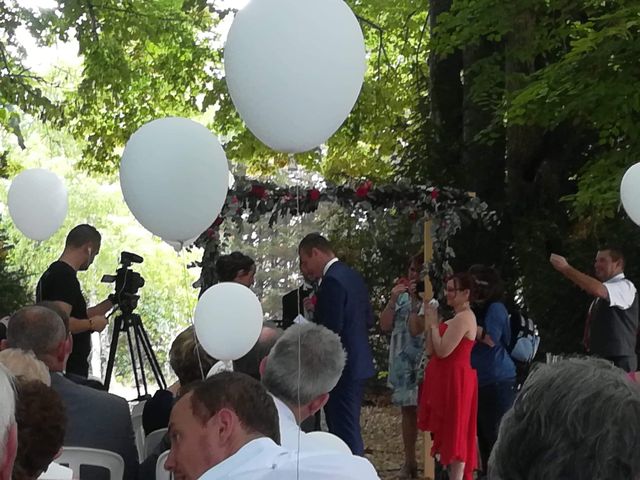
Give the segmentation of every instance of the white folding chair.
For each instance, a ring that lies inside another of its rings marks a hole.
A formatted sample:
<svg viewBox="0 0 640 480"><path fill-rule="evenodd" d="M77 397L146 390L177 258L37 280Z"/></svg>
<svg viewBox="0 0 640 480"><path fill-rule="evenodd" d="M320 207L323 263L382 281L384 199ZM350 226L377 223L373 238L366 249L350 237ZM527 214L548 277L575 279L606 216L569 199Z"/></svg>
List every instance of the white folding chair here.
<svg viewBox="0 0 640 480"><path fill-rule="evenodd" d="M82 478L80 475L80 469L81 465L102 467L108 470L110 474L110 480L123 480L125 464L121 456L113 452L104 450L81 447L64 446L61 456L57 458L57 463L66 465L74 471L74 478Z"/></svg>
<svg viewBox="0 0 640 480"><path fill-rule="evenodd" d="M168 428L163 428L154 431L148 434L145 439L144 444L145 454L142 458L147 459L157 446L162 440L165 435L168 431Z"/></svg>
<svg viewBox="0 0 640 480"><path fill-rule="evenodd" d="M131 413L133 430L134 430L135 441L138 452L138 456L141 460L147 457L144 456L145 450L144 446L145 438L144 431L142 421L142 416L146 399L133 406Z"/></svg>
<svg viewBox="0 0 640 480"><path fill-rule="evenodd" d="M156 465L156 474L155 476L156 480L173 480L173 475L169 471L165 470L164 465L168 456L169 451L164 451L158 458Z"/></svg>

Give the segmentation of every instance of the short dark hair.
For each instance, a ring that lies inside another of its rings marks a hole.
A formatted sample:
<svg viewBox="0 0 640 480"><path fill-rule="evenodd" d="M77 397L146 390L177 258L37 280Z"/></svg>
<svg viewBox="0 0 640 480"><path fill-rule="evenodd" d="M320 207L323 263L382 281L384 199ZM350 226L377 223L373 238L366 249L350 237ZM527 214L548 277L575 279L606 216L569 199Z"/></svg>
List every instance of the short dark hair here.
<svg viewBox="0 0 640 480"><path fill-rule="evenodd" d="M256 343L249 352L240 358L233 361L233 371L247 374L257 380L261 379L259 368L263 359L267 357L278 340L282 335L283 331L275 325L270 323L265 322L263 325L263 330L268 329L272 331L267 335L260 335Z"/></svg>
<svg viewBox="0 0 640 480"><path fill-rule="evenodd" d="M227 408L235 412L243 426L250 433L258 433L272 439L275 443L280 444L279 418L274 401L261 383L245 374L236 372L221 372L191 386L187 391L192 393L191 407L195 416L205 423L223 408Z"/></svg>
<svg viewBox="0 0 640 480"><path fill-rule="evenodd" d="M17 389L16 420L18 427L18 448L13 475L13 479L33 478L45 471L63 445L66 426L66 417L64 405L57 392L39 381L25 381L19 380L16 384Z"/></svg>
<svg viewBox="0 0 640 480"><path fill-rule="evenodd" d="M471 302L475 301L476 295L476 285L474 277L470 273L466 272L458 272L448 277L446 281L453 281L457 289L462 290L470 290L469 298L470 303Z"/></svg>
<svg viewBox="0 0 640 480"><path fill-rule="evenodd" d="M321 251L325 253L334 253L331 245L329 241L323 236L319 233L310 233L303 238L300 242L298 247L298 251L309 255L314 248Z"/></svg>
<svg viewBox="0 0 640 480"><path fill-rule="evenodd" d="M216 262L215 267L216 273L219 281L224 282L228 282L232 281L236 278L237 274L243 271L246 272L250 271L255 265L255 261L250 257L238 251L235 251L230 254L220 256Z"/></svg>
<svg viewBox="0 0 640 480"><path fill-rule="evenodd" d="M36 306L47 308L53 311L58 314L58 315L62 320L64 324L67 334L70 333L69 324L69 314L60 307L55 301L44 300L37 303L36 302Z"/></svg>
<svg viewBox="0 0 640 480"><path fill-rule="evenodd" d="M624 255L622 251L618 246L606 244L597 249L600 251L608 251L613 261L618 262L616 261L621 261L623 268L625 264L625 259Z"/></svg>
<svg viewBox="0 0 640 480"><path fill-rule="evenodd" d="M569 359L535 369L525 383L513 406L502 419L498 438L489 463L490 479L495 480L556 479L581 479L592 478L600 480L640 479L640 435L636 432L640 420L640 386L629 379L624 371L603 360L591 357Z"/></svg>
<svg viewBox="0 0 640 480"><path fill-rule="evenodd" d="M474 277L476 286L475 299L476 301L486 304L503 301L504 295L504 284L499 273L495 268L478 264L470 267L469 272Z"/></svg>
<svg viewBox="0 0 640 480"><path fill-rule="evenodd" d="M101 235L95 227L87 224L81 224L73 228L68 234L66 238L65 247L78 248L88 243L92 243L94 245L100 245L101 241Z"/></svg>
<svg viewBox="0 0 640 480"><path fill-rule="evenodd" d="M176 374L182 388L198 380L202 380L217 361L205 352L196 337L193 326L190 326L181 332L173 341L169 353L169 358L170 366Z"/></svg>

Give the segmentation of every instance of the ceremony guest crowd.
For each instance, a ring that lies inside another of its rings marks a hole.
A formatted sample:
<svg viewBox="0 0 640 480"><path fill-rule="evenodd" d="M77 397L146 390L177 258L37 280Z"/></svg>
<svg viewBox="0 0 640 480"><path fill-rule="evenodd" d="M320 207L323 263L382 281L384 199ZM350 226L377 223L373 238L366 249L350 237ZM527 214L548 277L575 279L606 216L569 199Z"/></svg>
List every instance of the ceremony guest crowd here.
<svg viewBox="0 0 640 480"><path fill-rule="evenodd" d="M127 402L88 378L89 334L107 327L106 313L118 303L113 296L88 309L76 273L89 268L100 249L101 235L90 225L79 225L69 232L62 256L45 271L37 286L37 304L23 307L11 315L0 348L0 480L57 479L61 468L55 461L65 447L86 447L114 452L123 459L125 480L154 479L158 462L177 479L363 479L378 479L374 466L366 459L360 417L366 383L375 373L369 334L375 318L367 287L360 274L338 259L329 241L318 233L303 237L297 249L305 285L283 297L283 324L265 323L254 347L225 371L206 376L219 363L202 349L191 326L178 334L171 344L169 359L178 381L146 401L142 415L145 434L167 427L166 436L142 459L136 446L131 414ZM388 382L393 404L400 407L404 462L396 476L401 479L418 478L416 447L418 429L431 434L432 454L451 480L482 478L509 480L548 478L640 479L639 437L636 432L640 419L640 387L628 373L635 373L639 299L634 285L624 277L624 256L616 248L606 247L597 252L594 278L577 270L558 254L551 255L550 264L569 280L595 297L587 316L584 341L589 355L535 367L522 386L511 353L513 334L502 281L496 269L478 264L447 279L443 297L447 308L422 297L424 261L421 253L407 258L406 275L396 281L378 318L381 331L390 333ZM254 260L238 251L220 257L215 270L220 281L236 282L250 288L257 270ZM72 478L93 479L110 478L106 469L88 466ZM316 434L324 426L343 447L319 445Z"/></svg>

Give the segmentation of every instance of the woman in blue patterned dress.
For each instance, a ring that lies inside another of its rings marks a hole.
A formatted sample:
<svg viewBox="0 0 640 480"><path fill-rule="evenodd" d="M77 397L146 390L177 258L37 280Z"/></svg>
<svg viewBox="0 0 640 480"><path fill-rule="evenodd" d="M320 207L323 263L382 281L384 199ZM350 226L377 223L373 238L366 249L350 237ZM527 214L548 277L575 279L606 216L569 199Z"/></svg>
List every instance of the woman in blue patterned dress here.
<svg viewBox="0 0 640 480"><path fill-rule="evenodd" d="M419 254L411 258L406 278L399 279L391 291L390 299L380 316L380 326L382 331L392 331L390 344L388 385L393 390L392 397L392 402L396 405L401 407L402 419L402 430L405 458L405 462L401 469L399 479L417 478L417 465L415 449L417 436L417 420L416 411L419 382L417 378L421 373L420 365L424 348L424 340L422 335L412 336L409 330L410 318L417 316L422 304L422 299L418 296L416 287L423 264L423 255Z"/></svg>

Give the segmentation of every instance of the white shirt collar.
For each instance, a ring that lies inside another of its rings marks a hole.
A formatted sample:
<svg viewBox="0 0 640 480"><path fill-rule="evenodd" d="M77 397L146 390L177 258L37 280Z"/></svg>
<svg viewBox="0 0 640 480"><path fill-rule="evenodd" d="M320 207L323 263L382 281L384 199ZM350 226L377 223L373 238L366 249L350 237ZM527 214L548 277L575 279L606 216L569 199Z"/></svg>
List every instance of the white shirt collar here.
<svg viewBox="0 0 640 480"><path fill-rule="evenodd" d="M269 450L286 452L269 438L265 437L252 440L242 447L234 454L213 467L203 474L199 479L208 480L223 479L231 475L240 468L245 467L255 462L258 457Z"/></svg>
<svg viewBox="0 0 640 480"><path fill-rule="evenodd" d="M287 405L275 396L271 394L278 412L279 418L281 422L284 420L288 422L291 422L297 425L297 421L293 412Z"/></svg>
<svg viewBox="0 0 640 480"><path fill-rule="evenodd" d="M336 257L333 258L333 259L328 262L327 263L324 268L323 272L323 276L325 276L331 266L335 263L339 261L340 260Z"/></svg>

